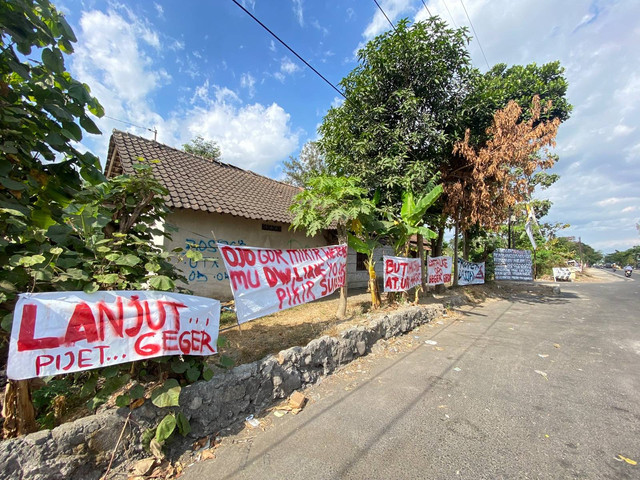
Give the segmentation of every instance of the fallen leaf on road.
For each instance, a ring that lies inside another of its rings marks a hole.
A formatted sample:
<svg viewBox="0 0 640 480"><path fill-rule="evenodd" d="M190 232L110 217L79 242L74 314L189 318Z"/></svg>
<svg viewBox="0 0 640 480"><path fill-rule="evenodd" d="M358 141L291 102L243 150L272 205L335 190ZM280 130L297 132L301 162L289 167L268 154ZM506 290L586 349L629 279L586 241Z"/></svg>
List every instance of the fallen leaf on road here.
<svg viewBox="0 0 640 480"><path fill-rule="evenodd" d="M274 416L278 417L282 417L282 416L286 415L286 411L281 410L277 410L275 411L274 412Z"/></svg>
<svg viewBox="0 0 640 480"><path fill-rule="evenodd" d="M539 354L537 355L541 358L546 358L550 355L546 354Z"/></svg>
<svg viewBox="0 0 640 480"><path fill-rule="evenodd" d="M151 457L146 459L141 460L135 463L133 467L132 473L137 476L143 476L147 474L154 466L156 462L156 457Z"/></svg>
<svg viewBox="0 0 640 480"><path fill-rule="evenodd" d="M624 456L619 454L618 457L622 460L631 465L637 465L637 462Z"/></svg>
<svg viewBox="0 0 640 480"><path fill-rule="evenodd" d="M214 451L215 450L214 448L210 448L210 449L203 450L201 456L201 460L205 460L212 459L216 458Z"/></svg>
<svg viewBox="0 0 640 480"><path fill-rule="evenodd" d="M426 339L425 344L430 345L437 345L437 341L431 340L427 340Z"/></svg>
<svg viewBox="0 0 640 480"><path fill-rule="evenodd" d="M539 370L534 370L534 372L544 377L546 381L548 378L547 373Z"/></svg>
<svg viewBox="0 0 640 480"><path fill-rule="evenodd" d="M445 349L442 347L437 346L433 348L436 348L434 349L438 351L442 351Z"/></svg>
<svg viewBox="0 0 640 480"><path fill-rule="evenodd" d="M560 344L556 343L555 343L552 345L556 348L560 348Z"/></svg>
<svg viewBox="0 0 640 480"><path fill-rule="evenodd" d="M461 368L457 367L456 366L453 370L457 372L460 372L461 370Z"/></svg>

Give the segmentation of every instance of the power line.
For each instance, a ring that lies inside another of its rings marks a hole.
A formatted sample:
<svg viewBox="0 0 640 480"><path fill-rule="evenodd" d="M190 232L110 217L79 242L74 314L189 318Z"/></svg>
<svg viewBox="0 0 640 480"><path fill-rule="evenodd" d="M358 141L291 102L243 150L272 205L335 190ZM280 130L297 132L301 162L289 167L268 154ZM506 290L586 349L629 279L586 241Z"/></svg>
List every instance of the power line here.
<svg viewBox="0 0 640 480"><path fill-rule="evenodd" d="M450 16L454 26L456 29L458 28L453 16L447 5L446 0L443 0L443 3L448 12Z"/></svg>
<svg viewBox="0 0 640 480"><path fill-rule="evenodd" d="M422 0L422 2L430 17L432 16L432 15L427 5L424 0Z"/></svg>
<svg viewBox="0 0 640 480"><path fill-rule="evenodd" d="M250 12L236 0L232 0L235 4L247 14L264 29L270 34L309 68L329 85L344 98L347 98L342 91L341 91L312 66L296 52L286 43L282 40L273 32Z"/></svg>
<svg viewBox="0 0 640 480"><path fill-rule="evenodd" d="M466 8L463 2L463 0L460 0L466 15L479 46L486 63L488 69L490 69L490 67L487 58L483 49L479 38L476 32L472 22L469 16Z"/></svg>
<svg viewBox="0 0 640 480"><path fill-rule="evenodd" d="M380 5L377 0L373 0L375 4L376 4L378 8L382 13L394 31L396 31L396 28Z"/></svg>
<svg viewBox="0 0 640 480"><path fill-rule="evenodd" d="M131 123L131 122L126 121L105 115L103 117L116 121L145 130L154 133L154 142L156 139L157 134L157 130L156 128L152 129Z"/></svg>

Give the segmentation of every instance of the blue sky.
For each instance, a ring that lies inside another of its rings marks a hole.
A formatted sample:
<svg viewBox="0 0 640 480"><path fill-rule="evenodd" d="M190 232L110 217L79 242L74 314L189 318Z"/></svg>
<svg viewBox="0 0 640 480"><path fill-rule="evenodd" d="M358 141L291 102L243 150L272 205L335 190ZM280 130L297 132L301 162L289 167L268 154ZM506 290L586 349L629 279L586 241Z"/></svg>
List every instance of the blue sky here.
<svg viewBox="0 0 640 480"><path fill-rule="evenodd" d="M87 136L82 145L105 160L109 135L113 127L153 139L147 128L158 130L158 141L177 147L199 134L218 143L222 150L222 160L277 179L282 176L282 161L298 153L304 143L317 138L317 128L329 108L341 97L230 0L135 1L53 0L57 7L64 11L77 36L76 53L66 60L69 71L89 86L105 107L107 118L98 120L103 136ZM479 46L484 50L488 63L525 64L561 60L570 85L568 96L575 109L570 120L560 127L556 151L561 160L553 169L562 179L541 195L555 202L546 220L572 224L565 234L578 237L595 248L607 252L640 244L640 235L635 226L640 219L640 48L640 3L635 0L586 1L576 0L424 0L430 12L455 26L470 26L467 13L478 37L468 46L475 66L484 71L488 68ZM372 0L321 1L317 0L244 0L242 4L335 85L357 65L356 52L367 41L391 27ZM429 16L421 0L378 0L392 22L405 17L414 22Z"/></svg>

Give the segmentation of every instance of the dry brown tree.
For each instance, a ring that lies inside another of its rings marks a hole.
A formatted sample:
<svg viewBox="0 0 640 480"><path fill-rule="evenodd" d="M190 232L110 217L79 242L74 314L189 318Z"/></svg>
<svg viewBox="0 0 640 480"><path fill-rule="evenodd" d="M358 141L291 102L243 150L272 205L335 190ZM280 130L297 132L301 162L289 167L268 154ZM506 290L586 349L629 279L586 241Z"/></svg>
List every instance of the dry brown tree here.
<svg viewBox="0 0 640 480"><path fill-rule="evenodd" d="M537 170L551 168L557 159L549 150L555 146L555 139L560 122L558 118L548 121L540 121L542 109L539 96L533 98L529 119L521 119L522 109L516 102L510 101L505 108L496 112L491 126L487 130L486 141L476 147L471 144L469 129L465 134L465 138L454 145L453 153L456 160L449 169L444 171L445 212L457 221L463 232L476 225L493 230L497 229L508 217L509 208L519 202L528 201L535 187L532 177ZM545 106L545 111L551 107L550 103Z"/></svg>

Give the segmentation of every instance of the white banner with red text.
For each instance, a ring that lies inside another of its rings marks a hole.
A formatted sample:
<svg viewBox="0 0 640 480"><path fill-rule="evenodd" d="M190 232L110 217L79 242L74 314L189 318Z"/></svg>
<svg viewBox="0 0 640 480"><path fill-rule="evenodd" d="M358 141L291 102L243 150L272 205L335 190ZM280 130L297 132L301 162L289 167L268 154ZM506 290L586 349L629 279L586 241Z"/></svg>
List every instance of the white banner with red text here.
<svg viewBox="0 0 640 480"><path fill-rule="evenodd" d="M9 350L7 374L10 379L18 380L73 372L173 354L210 355L217 353L217 340L219 328L220 304L218 300L173 293L153 291L101 291L91 294L80 292L59 292L24 294L20 295L15 307Z"/></svg>
<svg viewBox="0 0 640 480"><path fill-rule="evenodd" d="M301 249L272 249L218 244L229 277L234 298L238 322L241 323L321 298L330 294L340 287L345 285L346 273L347 246L343 245Z"/></svg>
<svg viewBox="0 0 640 480"><path fill-rule="evenodd" d="M451 257L445 256L441 256L439 257L428 257L427 264L427 285L433 285L442 284L451 282L452 276L452 261Z"/></svg>
<svg viewBox="0 0 640 480"><path fill-rule="evenodd" d="M462 259L458 259L458 285L466 285L485 284L485 262L477 263L469 262Z"/></svg>
<svg viewBox="0 0 640 480"><path fill-rule="evenodd" d="M405 291L416 286L421 285L421 267L419 258L412 258L389 256L383 256L384 272L384 292L390 292Z"/></svg>

